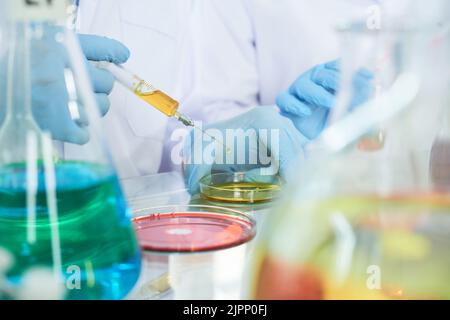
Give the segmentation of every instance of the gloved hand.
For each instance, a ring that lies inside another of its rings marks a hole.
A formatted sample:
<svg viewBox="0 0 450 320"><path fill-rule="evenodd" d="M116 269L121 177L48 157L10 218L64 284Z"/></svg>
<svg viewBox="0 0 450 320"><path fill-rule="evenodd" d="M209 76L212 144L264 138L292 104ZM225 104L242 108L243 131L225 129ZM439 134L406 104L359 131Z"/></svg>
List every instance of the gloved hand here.
<svg viewBox="0 0 450 320"><path fill-rule="evenodd" d="M41 129L50 131L54 139L77 144L83 144L89 141L89 136L87 128L88 122L82 105L78 105L79 118L73 119L68 106L69 98L66 85L64 70L68 63L67 55L63 47L53 40L52 30L46 30L48 34L46 35L47 39L36 41L32 46L32 102L33 114ZM108 97L113 88L114 78L108 71L96 68L92 61L108 61L116 63L125 63L130 55L127 48L117 41L98 36L80 35L80 43L87 60L88 69L92 82L96 98L101 114L105 115L109 108L110 103Z"/></svg>
<svg viewBox="0 0 450 320"><path fill-rule="evenodd" d="M247 177L264 175L269 177L278 174L284 178L288 168L302 152L304 146L308 141L294 126L290 120L279 113L274 106L260 106L229 120L210 125L204 128L206 132L216 138L215 142L207 136L203 135L199 130L193 129L185 141L183 166L186 184L191 194L199 193L199 180L210 173L225 172L248 172Z"/></svg>
<svg viewBox="0 0 450 320"><path fill-rule="evenodd" d="M277 98L277 104L283 115L291 119L298 130L309 139L315 139L322 131L327 121L330 110L336 103L336 97L340 80L340 70L338 61L334 61L314 67L300 76L292 85L287 92L280 94ZM356 75L353 80L354 92L358 93L353 98L351 104L351 108L355 107L368 99L373 91L373 86L372 81L373 77L372 73L366 70L362 69Z"/></svg>
<svg viewBox="0 0 450 320"><path fill-rule="evenodd" d="M108 96L112 91L115 79L111 73L106 70L97 68L94 62L102 61L106 61L118 64L123 64L129 59L130 53L127 47L115 40L103 37L92 35L79 35L80 45L88 61L88 69L91 79L98 106L102 115L105 115L109 109L110 103Z"/></svg>

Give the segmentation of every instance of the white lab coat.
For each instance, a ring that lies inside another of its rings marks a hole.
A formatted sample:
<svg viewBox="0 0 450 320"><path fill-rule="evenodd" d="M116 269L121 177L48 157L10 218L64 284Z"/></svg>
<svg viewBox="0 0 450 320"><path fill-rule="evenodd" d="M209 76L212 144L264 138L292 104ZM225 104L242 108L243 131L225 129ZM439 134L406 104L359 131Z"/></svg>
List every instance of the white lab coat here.
<svg viewBox="0 0 450 320"><path fill-rule="evenodd" d="M184 78L180 81L184 88L183 102L190 107L198 120L204 114L208 114L210 120L219 119L229 112L230 116L242 109L246 109L250 106L274 104L277 95L288 88L297 77L314 66L338 58L340 52L338 35L336 31L337 24L350 19L365 19L372 16L374 6L384 0L214 0L199 0L194 11L192 31L194 35L187 51L194 56L190 64L185 64ZM396 0L396 8L402 0ZM387 9L393 13L390 5Z"/></svg>
<svg viewBox="0 0 450 320"><path fill-rule="evenodd" d="M179 59L179 47L184 34L187 30L185 25L187 21L185 17L189 15L191 1L185 0L81 0L78 21L79 32L84 33L101 35L116 39L124 43L131 50L131 56L126 67L169 94L173 94L176 81ZM103 120L106 135L119 173L122 178L126 178L151 174L158 172L161 162L166 135L168 118L152 108L116 83L110 98L111 102L111 109ZM70 153L67 147L65 152Z"/></svg>
<svg viewBox="0 0 450 320"><path fill-rule="evenodd" d="M81 0L80 15L80 32L103 35L120 40L131 49L131 56L127 67L182 101L181 110L196 119L208 122L224 119L245 111L253 106L274 104L277 94L284 90L302 73L315 65L338 57L338 40L334 31L335 22L348 16L363 16L376 0L167 0ZM169 120L117 85L111 96L111 109L104 121L113 154L121 177L131 177L155 173L161 168L170 169L170 132L176 126L174 120Z"/></svg>

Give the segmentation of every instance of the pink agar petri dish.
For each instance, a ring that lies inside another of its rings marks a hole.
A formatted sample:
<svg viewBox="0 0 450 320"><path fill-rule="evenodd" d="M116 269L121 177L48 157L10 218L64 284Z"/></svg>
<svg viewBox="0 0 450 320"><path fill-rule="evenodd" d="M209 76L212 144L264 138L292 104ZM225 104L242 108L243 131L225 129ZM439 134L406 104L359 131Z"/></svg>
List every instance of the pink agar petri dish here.
<svg viewBox="0 0 450 320"><path fill-rule="evenodd" d="M256 230L255 223L250 218L243 214L228 214L212 212L188 212L179 212L157 213L137 217L133 219L139 244L144 251L160 252L165 253L176 253L205 252L231 248L248 242L254 238L256 234Z"/></svg>

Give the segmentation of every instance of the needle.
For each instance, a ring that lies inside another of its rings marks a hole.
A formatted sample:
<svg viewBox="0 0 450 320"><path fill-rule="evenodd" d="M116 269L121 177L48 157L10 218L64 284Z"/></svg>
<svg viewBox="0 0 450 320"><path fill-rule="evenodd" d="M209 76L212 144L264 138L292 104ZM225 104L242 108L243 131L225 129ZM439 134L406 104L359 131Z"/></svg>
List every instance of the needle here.
<svg viewBox="0 0 450 320"><path fill-rule="evenodd" d="M174 116L175 118L186 126L189 126L200 131L201 132L205 135L209 137L214 141L219 143L226 149L226 153L229 154L231 151L231 149L225 145L224 141L220 141L199 127L195 125L194 121L192 120L187 116L179 112L175 112L177 113Z"/></svg>

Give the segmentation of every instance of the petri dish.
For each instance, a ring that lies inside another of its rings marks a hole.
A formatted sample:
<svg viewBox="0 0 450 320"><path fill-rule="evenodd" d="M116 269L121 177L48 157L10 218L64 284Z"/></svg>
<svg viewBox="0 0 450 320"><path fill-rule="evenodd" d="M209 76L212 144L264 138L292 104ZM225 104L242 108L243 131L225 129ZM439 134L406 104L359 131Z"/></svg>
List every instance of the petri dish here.
<svg viewBox="0 0 450 320"><path fill-rule="evenodd" d="M246 172L218 173L205 176L199 181L200 189L200 194L202 198L210 201L227 203L228 204L249 204L269 202L277 198L281 190L282 184L282 179L278 176L255 176L253 173L250 177Z"/></svg>
<svg viewBox="0 0 450 320"><path fill-rule="evenodd" d="M133 219L139 243L143 252L141 276L131 298L142 300L173 300L198 299L202 300L223 299L238 299L243 289L243 281L247 253L252 247L253 240L256 235L256 224L252 218L239 211L218 206L204 205L179 204L175 205L152 207L135 210Z"/></svg>
<svg viewBox="0 0 450 320"><path fill-rule="evenodd" d="M194 206L185 205L181 206L171 206L143 209L135 211L135 217L133 221L140 246L145 251L165 253L178 253L205 252L231 248L248 242L254 238L256 234L256 225L253 219L246 215L238 211L225 208L210 206Z"/></svg>

